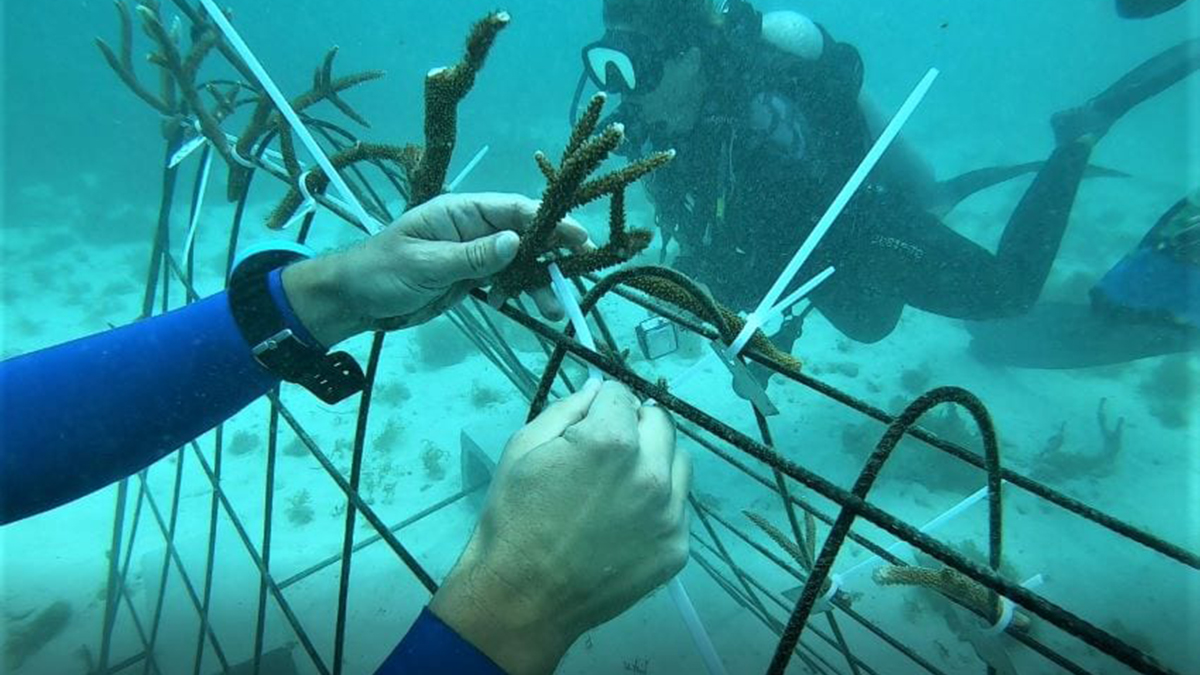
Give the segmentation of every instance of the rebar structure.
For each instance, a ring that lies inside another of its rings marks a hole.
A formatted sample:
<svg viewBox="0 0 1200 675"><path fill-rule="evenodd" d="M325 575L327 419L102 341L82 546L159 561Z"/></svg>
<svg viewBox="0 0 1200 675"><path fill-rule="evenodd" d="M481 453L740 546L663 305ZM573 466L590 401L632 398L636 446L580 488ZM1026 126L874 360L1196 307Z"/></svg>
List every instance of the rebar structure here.
<svg viewBox="0 0 1200 675"><path fill-rule="evenodd" d="M766 672L836 673L949 672L932 663L927 651L855 605L831 569L841 551L854 549L882 560L877 582L924 587L957 606L967 620L996 630L981 630L979 671L1001 672L983 643L1028 651L1042 660L1041 672L1090 673L1093 667L1061 649L1064 640L1084 644L1137 673L1180 672L1090 620L1004 574L1004 496L1017 490L1113 533L1128 547L1143 549L1178 565L1200 572L1200 556L1005 466L988 410L976 396L957 387L928 390L896 416L804 372L794 360L756 339L744 354L808 396L825 399L887 427L851 488L841 487L775 447L771 418L752 405L753 435L675 395L663 382L649 380L629 366L599 305L630 302L708 341L729 345L740 327L733 316L686 276L666 268L630 266L606 270L646 246L620 225L604 266L577 265L571 276L604 345L595 351L580 345L569 327L563 331L529 313L516 294L494 309L478 289L447 316L529 403L532 418L552 395L576 390L578 381L563 364L589 364L675 415L686 441L777 500L785 517L779 524L752 512L745 521L693 496L692 560L724 595L777 643ZM147 470L118 484L102 634L92 673L183 672L184 663L160 664L154 656L168 576L177 577L198 620L193 661L185 666L195 674L236 668L208 614L217 590L217 538L232 536L258 577L259 589L243 628L254 635L253 672L265 671L267 616L280 613L309 669L323 674L344 672L352 569L356 553L381 544L429 595L437 589L437 576L402 532L486 489L486 476L464 475L462 488L390 523L364 496L363 484L369 422L387 408L371 401L388 337L374 333L365 362L368 385L356 403L348 472L337 465L330 440L308 430L281 390L271 392L263 431L266 449L261 530L256 532L221 481L228 442L224 428L175 452L171 492L166 497L152 489ZM329 177L297 160L293 131L263 93L261 85L199 7L173 0L189 31L172 30L157 2L139 2L134 13L118 1L122 40L117 49L101 48L125 84L162 115L165 145L162 195L141 313L145 317L200 298L192 245L182 260L172 253L171 234L184 163L170 162L191 142L201 157L190 199L191 217L201 208L202 176L214 158L226 162L234 211L226 229L207 224L201 236L225 241L227 274L240 243L252 184L263 174L290 189L269 223L304 243L313 234L315 209L301 209L308 199L357 229L370 229L345 203L325 193ZM311 103L326 101L355 122L365 123L341 94L379 74L333 75L333 50L317 70L312 91L293 102L371 218L391 222L397 196L409 207L440 193L454 140L452 128L430 129L448 118L436 84L427 86L426 148L365 143L343 126L305 113ZM899 442L906 437L975 468L986 487L988 549L984 565L867 500L875 480ZM311 566L284 576L273 564L278 458L290 429L345 501L340 553L312 559ZM184 564L176 543L184 472L199 472L209 489L206 561L199 575ZM326 655L288 595L289 588L326 572L337 610L332 615L333 656ZM161 537L164 549L155 610L147 614L131 597L131 568L139 537ZM948 404L962 407L978 431L984 450L979 453L917 426L926 413ZM130 52L135 18L158 49L152 60L164 77L158 94L137 79ZM938 568L917 566L853 527L864 521L935 560ZM529 332L545 349L537 360L519 354L508 337L513 329ZM215 51L239 79L201 80L202 66ZM472 79L498 29L492 29L479 54L469 45L464 67ZM514 293L544 279L536 269L503 285ZM582 187L613 196L613 214L623 210L624 181L619 187ZM569 157L557 168L541 157L538 165L551 183L568 172ZM225 129L243 108L251 109L250 124L235 136ZM774 590L782 576L802 587L794 601ZM122 636L138 645L138 652L117 659L114 644ZM568 142L568 150L581 148L592 134L596 119ZM468 80L452 96L452 109L471 86ZM532 265L545 251L522 251ZM625 175L632 180L654 166Z"/></svg>

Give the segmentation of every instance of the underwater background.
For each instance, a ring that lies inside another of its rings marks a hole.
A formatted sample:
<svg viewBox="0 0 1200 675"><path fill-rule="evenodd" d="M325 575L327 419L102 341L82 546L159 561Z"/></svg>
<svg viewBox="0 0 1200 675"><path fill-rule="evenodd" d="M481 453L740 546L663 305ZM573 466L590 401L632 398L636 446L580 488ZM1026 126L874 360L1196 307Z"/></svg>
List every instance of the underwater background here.
<svg viewBox="0 0 1200 675"><path fill-rule="evenodd" d="M159 203L164 147L156 114L127 90L102 60L93 38L116 39L118 23L110 1L67 0L45 3L4 0L0 114L0 357L14 356L131 321L139 312ZM992 367L972 359L962 322L909 310L894 333L876 345L853 344L814 313L794 351L810 373L893 413L932 385L953 384L972 390L990 407L1008 466L1191 551L1200 550L1200 411L1195 395L1198 360L1189 354L1076 371L1037 371ZM903 133L945 178L978 167L1043 159L1054 146L1048 117L1094 95L1141 60L1200 32L1200 6L1194 2L1154 20L1121 21L1108 0L965 2L954 0L762 0L755 7L801 11L862 52L866 89L884 111L894 111L931 65L942 74ZM366 462L371 502L387 523L399 521L459 491L459 434L465 430L494 458L527 408L516 389L445 320L390 336L377 387ZM423 74L458 59L467 29L497 3L230 0L234 23L285 93L304 92L327 49L337 44L339 72L384 68L388 76L346 94L373 127L354 130L367 140L421 142ZM1006 554L1012 578L1046 577L1040 592L1160 659L1177 673L1200 672L1200 574L1014 489L1007 492ZM453 175L485 143L491 149L460 191L504 190L537 196L544 185L532 152L558 153L569 132L566 114L581 66L580 47L601 35L600 1L511 0L501 6L513 16L461 110ZM0 529L0 603L7 647L1 673L85 672L99 645L115 491L111 487L57 510ZM1130 178L1085 181L1045 298L1083 299L1089 286L1138 241L1161 212L1200 184L1200 81L1194 76L1125 116L1099 146L1092 163L1128 172ZM281 434L273 570L283 580L340 550L345 499L289 432ZM560 668L563 673L693 673L703 668L665 593L658 593L579 642ZM772 421L780 453L847 487L884 427L811 392L776 381L770 392L783 413ZM428 598L384 546L355 553L346 672L371 673ZM864 572L846 583L857 608L949 673L982 672L983 664L931 593L877 585ZM983 486L983 475L907 441L871 501L919 526ZM231 663L248 659L259 576L228 521L221 520L211 616ZM764 672L777 639L692 563L683 576L730 672ZM260 400L226 425L223 486L250 532L261 532L267 405ZM745 511L786 523L777 497L695 446L695 492L709 508L753 530ZM400 538L439 580L451 568L477 513L462 501L403 531ZM204 577L211 486L193 462L185 469L176 542L190 576ZM218 170L209 191L197 245L198 288L203 295L220 290L231 211ZM292 585L288 597L325 658L330 658L338 569L332 565ZM345 472L356 409L351 405L320 406L303 392L285 389L283 398ZM955 229L991 247L1028 182L1020 179L970 198L949 219ZM186 587L168 570L157 657L190 665L198 628ZM153 614L162 575L163 536L146 518L130 559L131 598L142 615ZM680 395L745 432L755 421L717 366ZM971 556L986 550L984 511L977 505L937 534ZM1095 672L1128 672L1084 645L1042 625L1038 636ZM651 380L684 372L706 349L689 341L674 355L650 362L634 355L634 368ZM284 190L263 180L254 193L244 242L278 236L260 225ZM855 628L846 637L865 662L895 664L879 672L922 672ZM1121 451L1106 462L1088 461L1104 444L1097 418L1101 403L1109 420L1125 419ZM648 315L630 304L615 304L607 313L619 342L634 346L634 326ZM356 238L348 226L323 215L314 230L316 247L342 246ZM170 498L178 455L151 468L146 483L164 502ZM979 440L959 418L946 413L929 425L972 449ZM115 631L115 662L141 646L124 606ZM536 342L511 325L511 344L537 373L546 360ZM747 560L747 568L775 593L796 585L771 566ZM1018 673L1063 672L1024 649L1011 649ZM268 647L295 645L289 628L272 609ZM650 226L653 214L641 194L632 194L630 221ZM577 214L596 233L605 231L605 207L591 206ZM834 569L845 570L870 556L848 545ZM175 245L183 238L187 198L176 198ZM886 545L893 540L872 526L854 528ZM316 672L297 649L297 672ZM136 31L135 63L148 44ZM218 672L209 655L202 672ZM194 159L180 183L190 185Z"/></svg>

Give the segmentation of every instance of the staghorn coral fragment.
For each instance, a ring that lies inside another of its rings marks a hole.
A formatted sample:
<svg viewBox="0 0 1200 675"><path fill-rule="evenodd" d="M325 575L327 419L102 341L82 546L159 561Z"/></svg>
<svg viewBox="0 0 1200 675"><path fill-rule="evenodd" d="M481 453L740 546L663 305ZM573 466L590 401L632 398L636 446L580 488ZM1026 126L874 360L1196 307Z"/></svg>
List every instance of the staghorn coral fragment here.
<svg viewBox="0 0 1200 675"><path fill-rule="evenodd" d="M937 592L951 599L985 617L993 617L999 613L999 597L994 605L990 598L992 594L988 589L957 571L950 568L937 569L915 566L886 565L876 569L873 573L873 580L880 585L898 585L923 587ZM1027 631L1030 625L1030 618L1022 612L1014 611L1010 629L1021 631Z"/></svg>
<svg viewBox="0 0 1200 675"><path fill-rule="evenodd" d="M333 46L326 54L321 66L314 72L313 88L288 102L298 114L322 101L328 101L349 118L365 126L370 126L367 121L341 98L341 93L358 85L384 77L386 73L381 70L370 70L337 77L332 75L333 63L339 49ZM236 143L235 150L242 157L250 156L256 143L271 129L287 123L266 94L260 92L256 106L249 122ZM231 201L236 199L244 188L249 175L249 169L237 163L230 163L227 185L227 196Z"/></svg>
<svg viewBox="0 0 1200 675"><path fill-rule="evenodd" d="M473 86L477 73L483 66L487 55L499 31L508 25L510 18L506 12L493 12L474 25L467 42L465 55L459 63L451 67L435 69L427 75L425 86L425 117L424 122L425 150L420 164L411 176L412 190L409 208L419 205L441 193L457 137L457 106Z"/></svg>
<svg viewBox="0 0 1200 675"><path fill-rule="evenodd" d="M765 517L747 510L742 513L750 520L791 557L799 565L806 570L811 570L813 557L807 545L803 548L788 537L781 531L769 523ZM828 586L827 579L825 590Z"/></svg>
<svg viewBox="0 0 1200 675"><path fill-rule="evenodd" d="M598 134L594 133L605 98L602 93L591 99L587 110L573 129L559 166L554 168L544 153L538 152L534 159L548 182L529 231L523 234L514 262L501 274L494 287L496 297L505 298L549 284L548 264L557 263L565 278L572 278L627 262L649 246L653 233L643 229L627 230L625 223L624 189L643 175L664 165L673 158L674 152L656 153L592 181L587 179L609 156L624 138L624 128L618 124L610 125ZM612 196L609 219L610 240L598 249L561 256L553 251L553 234L557 225L572 209L606 195Z"/></svg>

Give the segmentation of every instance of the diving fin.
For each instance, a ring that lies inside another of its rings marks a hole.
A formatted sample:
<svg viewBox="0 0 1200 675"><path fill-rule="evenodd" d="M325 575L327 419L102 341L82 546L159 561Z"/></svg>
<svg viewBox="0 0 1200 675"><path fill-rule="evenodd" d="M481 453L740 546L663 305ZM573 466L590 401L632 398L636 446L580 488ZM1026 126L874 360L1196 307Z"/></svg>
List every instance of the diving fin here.
<svg viewBox="0 0 1200 675"><path fill-rule="evenodd" d="M936 184L934 201L927 210L939 217L947 215L965 199L978 192L1021 176L1039 171L1044 165L1046 161L1035 161L1018 164L988 167L967 172ZM1127 178L1131 176L1126 172L1095 165L1088 165L1084 173L1084 178Z"/></svg>

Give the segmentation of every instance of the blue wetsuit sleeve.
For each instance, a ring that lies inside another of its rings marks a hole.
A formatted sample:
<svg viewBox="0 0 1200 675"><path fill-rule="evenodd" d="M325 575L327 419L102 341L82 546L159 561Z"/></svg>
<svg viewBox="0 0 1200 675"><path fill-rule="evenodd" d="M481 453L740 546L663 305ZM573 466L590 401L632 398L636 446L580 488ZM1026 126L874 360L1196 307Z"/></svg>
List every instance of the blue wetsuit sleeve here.
<svg viewBox="0 0 1200 675"><path fill-rule="evenodd" d="M280 382L254 360L231 315L226 294L222 292L186 307L96 335L0 362L0 524L8 523L71 501L142 469L219 424ZM286 301L277 269L269 278L273 296L288 325L303 338L307 335Z"/></svg>
<svg viewBox="0 0 1200 675"><path fill-rule="evenodd" d="M376 672L376 675L504 675L504 671L486 656L433 614L429 609L425 608L409 631Z"/></svg>

